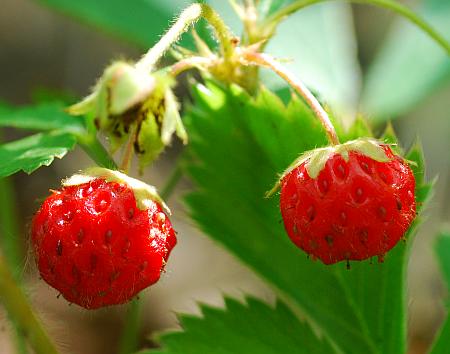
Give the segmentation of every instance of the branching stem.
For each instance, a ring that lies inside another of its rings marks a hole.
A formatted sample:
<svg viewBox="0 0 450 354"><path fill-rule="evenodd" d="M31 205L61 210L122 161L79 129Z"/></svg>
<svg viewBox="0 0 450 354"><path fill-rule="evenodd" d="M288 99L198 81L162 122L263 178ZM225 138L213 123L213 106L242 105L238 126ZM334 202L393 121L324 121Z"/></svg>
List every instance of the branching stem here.
<svg viewBox="0 0 450 354"><path fill-rule="evenodd" d="M154 67L168 49L176 42L183 33L187 31L190 26L202 17L206 19L213 28L216 36L218 39L224 59L227 60L232 56L234 48L233 47L233 35L221 18L209 5L203 4L195 3L184 10L174 24L160 40L160 41L147 52L135 66L144 70L152 71Z"/></svg>
<svg viewBox="0 0 450 354"><path fill-rule="evenodd" d="M203 67L207 67L213 64L213 59L199 56L192 56L194 57L189 57L181 60L172 65L170 69L170 72L173 77L175 77L185 71L193 68L197 68L201 69Z"/></svg>

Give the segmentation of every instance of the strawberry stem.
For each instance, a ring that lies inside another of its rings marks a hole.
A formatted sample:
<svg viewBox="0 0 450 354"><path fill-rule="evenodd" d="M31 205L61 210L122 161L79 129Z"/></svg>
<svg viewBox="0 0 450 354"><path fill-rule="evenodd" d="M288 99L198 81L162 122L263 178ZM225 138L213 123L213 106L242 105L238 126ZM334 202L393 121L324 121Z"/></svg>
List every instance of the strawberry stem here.
<svg viewBox="0 0 450 354"><path fill-rule="evenodd" d="M28 340L31 346L34 350L36 354L58 354L56 348L41 325L41 324L35 315L27 299L22 290L16 282L11 272L2 255L0 253L0 299L11 318L15 318L15 323L21 330L21 331Z"/></svg>
<svg viewBox="0 0 450 354"><path fill-rule="evenodd" d="M134 151L134 144L136 140L137 136L136 137L137 131L137 126L136 124L132 124L130 128L129 138L126 146L124 151L122 161L120 166L120 170L127 174L128 174L129 170L130 169Z"/></svg>
<svg viewBox="0 0 450 354"><path fill-rule="evenodd" d="M86 136L78 136L78 142L83 149L95 163L99 166L110 169L117 169L117 166L115 162L106 150L104 146L100 143L95 134L90 134Z"/></svg>
<svg viewBox="0 0 450 354"><path fill-rule="evenodd" d="M142 301L137 298L130 302L127 307L126 316L124 320L124 330L122 333L120 342L119 347L118 354L128 354L133 353L137 350L139 340L138 340L141 318L142 320Z"/></svg>
<svg viewBox="0 0 450 354"><path fill-rule="evenodd" d="M155 46L154 46L136 63L136 67L151 71L165 53L179 38L183 33L187 31L190 26L202 17L206 19L213 28L216 36L220 44L221 51L225 60L230 59L234 52L233 41L233 36L231 32L219 15L208 5L205 4L195 3L184 10L171 28L166 33Z"/></svg>
<svg viewBox="0 0 450 354"><path fill-rule="evenodd" d="M327 135L327 137L331 145L336 145L340 144L336 131L330 120L328 115L319 102L304 84L272 57L266 54L247 50L242 52L243 59L245 60L244 64L257 65L269 68L286 81L291 86L295 89L298 94L302 97L312 110L321 123Z"/></svg>
<svg viewBox="0 0 450 354"><path fill-rule="evenodd" d="M201 69L203 67L207 67L213 64L213 59L199 56L192 56L194 57L189 57L178 61L170 67L170 74L174 77L175 77L184 72L190 69L195 68Z"/></svg>

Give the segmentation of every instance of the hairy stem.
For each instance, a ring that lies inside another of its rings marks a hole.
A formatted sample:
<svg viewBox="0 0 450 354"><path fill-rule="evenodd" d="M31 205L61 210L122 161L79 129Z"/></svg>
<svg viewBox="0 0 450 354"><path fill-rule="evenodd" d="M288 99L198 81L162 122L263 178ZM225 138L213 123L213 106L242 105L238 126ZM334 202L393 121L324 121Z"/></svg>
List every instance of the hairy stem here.
<svg viewBox="0 0 450 354"><path fill-rule="evenodd" d="M120 338L118 354L129 354L134 353L138 349L139 335L139 329L142 316L142 303L139 299L135 299L128 305L124 325L124 329Z"/></svg>
<svg viewBox="0 0 450 354"><path fill-rule="evenodd" d="M160 41L147 52L136 65L136 67L146 70L152 71L154 67L164 54L179 38L188 28L202 17L206 19L213 28L217 38L218 38L223 56L226 60L231 57L233 52L233 35L221 18L210 6L205 4L195 3L184 10L174 24L160 40Z"/></svg>
<svg viewBox="0 0 450 354"><path fill-rule="evenodd" d="M450 43L444 38L431 26L414 12L400 3L390 0L343 0L341 1L374 5L391 10L407 19L416 25L431 37L435 41L450 55ZM337 1L335 0L298 0L276 12L262 23L261 28L271 28L273 30L280 21L287 16L305 7L328 1Z"/></svg>
<svg viewBox="0 0 450 354"><path fill-rule="evenodd" d="M0 254L0 300L11 318L14 318L15 323L22 333L28 340L31 346L34 350L36 354L57 354L58 352L56 348L41 325L34 313L26 297L19 286L17 284L11 272L4 259L3 255Z"/></svg>
<svg viewBox="0 0 450 354"><path fill-rule="evenodd" d="M83 149L96 164L103 167L110 169L116 169L117 167L115 162L109 154L104 147L99 141L95 135L95 133L92 133L85 137L81 137L83 136L78 137L78 142Z"/></svg>
<svg viewBox="0 0 450 354"><path fill-rule="evenodd" d="M330 144L335 145L339 144L339 140L334 127L330 120L328 115L319 102L304 84L300 80L296 78L279 63L273 58L267 54L250 51L243 51L243 57L246 61L247 64L253 65L257 65L269 68L272 70L287 82L290 86L294 88L297 92L305 101L313 111L321 123L326 133Z"/></svg>
<svg viewBox="0 0 450 354"><path fill-rule="evenodd" d="M130 130L129 134L129 138L123 154L123 158L120 167L120 169L124 172L128 174L131 164L133 156L134 150L134 143L136 140L137 128L137 124L132 124Z"/></svg>
<svg viewBox="0 0 450 354"><path fill-rule="evenodd" d="M170 67L170 73L174 78L183 72L193 68L198 68L207 67L213 64L213 59L198 56L195 56L183 59L182 59L174 64Z"/></svg>

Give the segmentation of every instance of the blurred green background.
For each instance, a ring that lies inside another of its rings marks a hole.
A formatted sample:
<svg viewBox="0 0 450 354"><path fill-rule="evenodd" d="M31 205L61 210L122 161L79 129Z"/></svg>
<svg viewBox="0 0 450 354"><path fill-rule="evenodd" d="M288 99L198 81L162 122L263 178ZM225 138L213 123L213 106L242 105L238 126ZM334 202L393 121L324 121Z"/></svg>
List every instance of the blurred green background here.
<svg viewBox="0 0 450 354"><path fill-rule="evenodd" d="M387 119L392 119L402 144L408 148L417 136L423 143L429 179L439 175L435 196L427 210L428 220L423 224L414 244L409 267L409 319L412 353L422 353L443 316L441 301L444 292L432 252L433 238L441 227L450 220L450 58L438 46L409 23L384 10L371 7L333 2L312 7L294 15L282 25L266 51L287 60L287 65L313 89L321 99L333 106L347 122L359 111L367 115L377 131L381 131ZM87 0L2 0L0 15L0 100L19 105L28 104L50 92L59 92L76 97L86 95L104 67L114 59L123 58L136 59L159 38L175 15L190 2L179 0L101 0L95 2ZM274 295L254 274L196 230L184 215L179 198L190 186L184 181L169 201L174 213L173 221L179 233L179 244L171 257L167 271L160 282L143 294L145 305L143 336L155 330L177 326L173 310L199 312L194 302L199 300L213 304L221 304L221 291L240 298L246 292L271 301ZM68 306L65 300L56 298L56 293L37 277L32 258L25 255L23 263L27 291L47 325L51 334L68 353L113 353L121 326L125 308L121 307L91 312ZM60 179L91 163L81 150L76 150L64 159L29 176L19 173L13 177L22 229L24 253L28 254L28 226L40 200L47 195L49 188L57 188ZM446 0L427 0L422 2L404 2L416 9L450 41L450 2ZM143 178L152 184L162 186L181 147L175 144ZM209 1L238 35L240 30L239 21L226 0ZM4 313L0 311L0 353L5 354L13 353L8 324ZM263 72L265 83L275 89L282 89L284 85L271 75ZM2 139L9 141L21 136L20 132L4 129ZM187 101L186 88L182 86L178 91ZM187 35L183 43L190 45ZM0 226L0 237L9 237L3 234Z"/></svg>

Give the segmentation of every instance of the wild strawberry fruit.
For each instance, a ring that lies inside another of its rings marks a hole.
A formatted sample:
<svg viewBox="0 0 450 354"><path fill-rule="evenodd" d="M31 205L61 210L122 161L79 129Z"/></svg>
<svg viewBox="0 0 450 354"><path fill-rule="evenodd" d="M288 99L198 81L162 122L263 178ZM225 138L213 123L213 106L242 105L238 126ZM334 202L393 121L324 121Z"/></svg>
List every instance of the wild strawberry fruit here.
<svg viewBox="0 0 450 354"><path fill-rule="evenodd" d="M68 301L89 309L127 302L143 289L158 281L163 270L170 252L176 243L175 233L167 215L168 210L157 194L154 188L119 172L98 168L93 168L80 175L76 175L64 181L62 189L52 193L45 201L35 216L32 223L32 241L40 274L45 281L60 292Z"/></svg>
<svg viewBox="0 0 450 354"><path fill-rule="evenodd" d="M314 258L319 258L324 264L331 264L345 260L362 260L375 256L382 260L385 254L396 245L406 232L415 217L415 180L411 169L403 159L393 153L390 147L371 139L360 139L343 144L311 151L301 156L282 176L280 182L281 186L280 207L286 231L291 239L296 245Z"/></svg>

